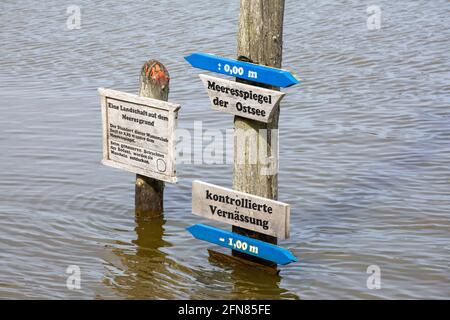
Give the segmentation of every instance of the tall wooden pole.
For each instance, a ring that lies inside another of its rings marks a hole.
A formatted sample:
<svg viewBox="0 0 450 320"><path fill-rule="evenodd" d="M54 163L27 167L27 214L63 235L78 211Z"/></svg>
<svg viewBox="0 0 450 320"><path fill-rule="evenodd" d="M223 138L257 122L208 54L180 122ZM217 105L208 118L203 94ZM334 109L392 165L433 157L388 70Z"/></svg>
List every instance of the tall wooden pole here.
<svg viewBox="0 0 450 320"><path fill-rule="evenodd" d="M278 139L272 142L270 129L278 129L279 108L276 109L271 123L264 123L236 116L234 120L235 134L233 189L272 199L278 199L278 178L277 169L271 173L265 172L266 165L259 155L259 148L266 148L266 154L276 156ZM237 46L238 59L281 69L282 57L282 38L283 32L284 0L240 0L240 8ZM276 244L278 238L266 235L239 227L233 225L233 232L241 234ZM269 266L274 266L273 263L233 250L233 255ZM250 133L250 143L242 145L236 143L243 130ZM237 79L239 81L276 90L278 89L269 86ZM257 144L255 149L251 144Z"/></svg>
<svg viewBox="0 0 450 320"><path fill-rule="evenodd" d="M164 184L165 182L137 174L135 184L135 215L137 219L142 219L146 220L155 218L163 215L163 206ZM155 60L148 60L142 67L140 75L140 86L139 95L142 96L167 101L169 92L169 82L170 78L167 70L163 64Z"/></svg>

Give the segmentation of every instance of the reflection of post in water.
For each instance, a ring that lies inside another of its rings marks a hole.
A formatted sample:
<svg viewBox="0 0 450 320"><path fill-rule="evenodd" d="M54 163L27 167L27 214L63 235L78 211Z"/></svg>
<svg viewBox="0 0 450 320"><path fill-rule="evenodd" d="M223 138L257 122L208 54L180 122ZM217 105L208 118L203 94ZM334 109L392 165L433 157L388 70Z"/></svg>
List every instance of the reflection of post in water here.
<svg viewBox="0 0 450 320"><path fill-rule="evenodd" d="M120 261L111 261L114 266L112 278L107 285L110 285L122 295L130 299L170 299L175 297L169 284L164 282L162 275L166 274L170 280L170 272L167 268L167 254L160 250L162 248L171 246L171 244L163 239L165 221L163 217L159 217L148 221L144 221L137 219L135 228L136 239L131 242L137 246L133 247L121 245L113 249L113 252Z"/></svg>
<svg viewBox="0 0 450 320"><path fill-rule="evenodd" d="M282 279L277 270L271 267L264 266L248 261L248 265L247 265L241 261L237 261L234 257L212 250L208 250L209 254L209 262L212 264L225 269L231 270L231 277L234 287L231 299L300 299L297 295L288 291L288 290L280 287L280 283Z"/></svg>
<svg viewBox="0 0 450 320"><path fill-rule="evenodd" d="M166 254L158 249L163 247L172 246L168 242L163 240L164 230L163 226L166 222L162 216L160 217L145 221L141 219L136 219L136 224L135 231L137 236L136 240L131 241L137 246L136 254L137 256L149 258L153 261L161 261L165 260Z"/></svg>

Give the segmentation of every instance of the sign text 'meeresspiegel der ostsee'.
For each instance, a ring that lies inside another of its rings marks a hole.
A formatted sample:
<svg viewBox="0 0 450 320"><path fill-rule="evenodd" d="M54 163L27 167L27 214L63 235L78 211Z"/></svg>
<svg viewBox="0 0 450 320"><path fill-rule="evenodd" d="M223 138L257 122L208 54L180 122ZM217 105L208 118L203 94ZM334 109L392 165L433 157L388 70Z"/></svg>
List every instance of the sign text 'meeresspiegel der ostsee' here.
<svg viewBox="0 0 450 320"><path fill-rule="evenodd" d="M199 181L194 181L192 188L192 209L193 213L210 219L226 223L284 239L289 237L290 211L290 205L281 202L252 195Z"/></svg>
<svg viewBox="0 0 450 320"><path fill-rule="evenodd" d="M285 94L279 91L262 88L224 79L213 77L208 75L200 74L200 77L208 93L211 103L211 107L215 110L229 113L267 123L272 119L273 111Z"/></svg>

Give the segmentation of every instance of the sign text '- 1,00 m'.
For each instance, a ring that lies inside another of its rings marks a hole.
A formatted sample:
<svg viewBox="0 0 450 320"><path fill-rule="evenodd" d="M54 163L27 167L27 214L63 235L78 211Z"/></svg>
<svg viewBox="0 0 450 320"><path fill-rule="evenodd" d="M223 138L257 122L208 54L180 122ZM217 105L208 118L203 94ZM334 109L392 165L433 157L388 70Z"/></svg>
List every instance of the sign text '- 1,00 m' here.
<svg viewBox="0 0 450 320"><path fill-rule="evenodd" d="M275 245L227 231L203 224L197 224L186 228L195 238L222 246L223 247L231 249L255 256L279 264L284 265L298 261L290 251Z"/></svg>

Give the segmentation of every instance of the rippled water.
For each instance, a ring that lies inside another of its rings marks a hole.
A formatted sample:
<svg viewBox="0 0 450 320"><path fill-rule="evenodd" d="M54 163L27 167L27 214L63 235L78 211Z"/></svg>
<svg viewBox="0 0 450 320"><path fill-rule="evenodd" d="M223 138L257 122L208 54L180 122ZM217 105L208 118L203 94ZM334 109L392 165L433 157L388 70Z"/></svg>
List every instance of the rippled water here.
<svg viewBox="0 0 450 320"><path fill-rule="evenodd" d="M166 65L172 77L170 100L182 104L179 127L192 130L195 121L203 120L203 128L232 128L232 116L212 111L198 75L182 58L192 52L200 51L235 57L238 1L200 1L73 1L81 7L81 30L66 29L66 2L4 1L0 2L0 132L0 298L139 298L170 299L267 298L271 299L360 298L448 298L450 294L450 167L450 16L448 1L286 1L283 67L294 71L304 80L301 85L285 89L280 120L280 200L292 204L291 238L280 243L299 257L299 262L281 268L278 277L259 273L245 267L222 264L208 258L209 244L193 239L184 228L202 220L190 213L191 185L193 178L231 187L231 165L178 165L180 183L165 188L165 220L143 223L134 222L134 174L101 166L101 119L97 87L108 87L133 93L137 92L139 70L145 60L155 57ZM82 271L82 290L70 292L66 287L66 267L75 263ZM366 26L367 5L378 4L382 10L381 30L369 31ZM381 267L381 290L369 290L366 286L368 265Z"/></svg>

